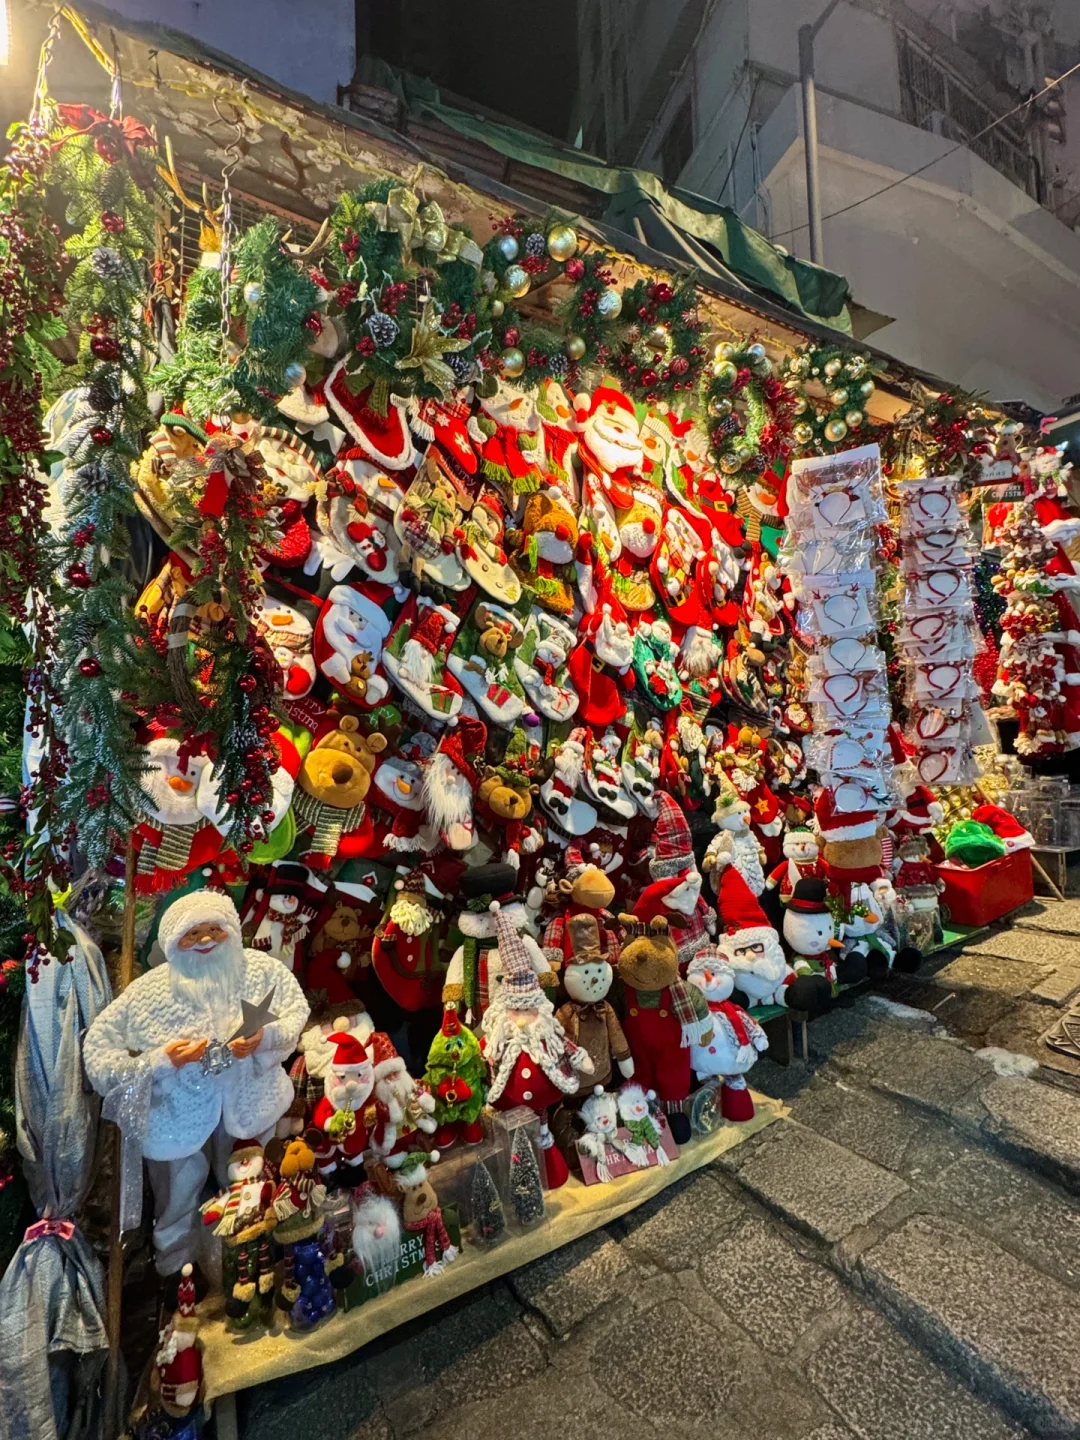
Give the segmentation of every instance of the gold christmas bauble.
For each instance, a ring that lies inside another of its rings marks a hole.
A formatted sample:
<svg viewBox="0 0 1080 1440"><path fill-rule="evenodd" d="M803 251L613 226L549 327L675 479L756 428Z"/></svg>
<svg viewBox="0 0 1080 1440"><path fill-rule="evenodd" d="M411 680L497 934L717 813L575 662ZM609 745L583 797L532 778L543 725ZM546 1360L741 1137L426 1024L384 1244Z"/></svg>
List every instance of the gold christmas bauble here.
<svg viewBox="0 0 1080 1440"><path fill-rule="evenodd" d="M742 466L743 461L741 456L732 450L721 455L720 460L720 468L722 472L729 475L737 472Z"/></svg>
<svg viewBox="0 0 1080 1440"><path fill-rule="evenodd" d="M723 418L732 413L733 405L731 399L721 396L715 396L708 401L708 413L714 418Z"/></svg>
<svg viewBox="0 0 1080 1440"><path fill-rule="evenodd" d="M579 335L573 335L568 338L565 346L565 350L567 355L571 360L576 361L580 360L585 354L587 348L585 339Z"/></svg>
<svg viewBox="0 0 1080 1440"><path fill-rule="evenodd" d="M517 378L524 372L526 361L523 353L518 347L508 347L501 352L500 361L503 373L508 378Z"/></svg>
<svg viewBox="0 0 1080 1440"><path fill-rule="evenodd" d="M516 265L510 265L504 274L502 283L505 290L514 298L520 298L529 292L530 284L530 277L523 267Z"/></svg>
<svg viewBox="0 0 1080 1440"><path fill-rule="evenodd" d="M714 348L714 359L718 361L730 359L737 352L737 348L733 343L726 341L718 343Z"/></svg>
<svg viewBox="0 0 1080 1440"><path fill-rule="evenodd" d="M564 263L575 254L579 244L578 235L574 227L568 224L562 223L552 227L547 236L547 246L549 255L557 262Z"/></svg>
<svg viewBox="0 0 1080 1440"><path fill-rule="evenodd" d="M623 303L621 293L613 287L605 287L601 292L597 301L597 310L604 319L612 320L618 317L621 312Z"/></svg>
<svg viewBox="0 0 1080 1440"><path fill-rule="evenodd" d="M646 345L653 351L663 351L670 341L670 332L667 326L658 323L646 333L643 338Z"/></svg>
<svg viewBox="0 0 1080 1440"><path fill-rule="evenodd" d="M491 314L493 318L499 318L504 314L505 308L504 302L498 298L494 298L491 303Z"/></svg>
<svg viewBox="0 0 1080 1440"><path fill-rule="evenodd" d="M808 403L805 397L800 395L796 397L792 404L792 411L795 416L801 416L807 411Z"/></svg>
<svg viewBox="0 0 1080 1440"><path fill-rule="evenodd" d="M856 355L849 358L845 367L846 373L850 379L858 379L865 374L867 367L867 362L865 357L860 355Z"/></svg>
<svg viewBox="0 0 1080 1440"><path fill-rule="evenodd" d="M841 408L846 404L849 398L849 391L844 387L840 387L830 392L828 397L831 404L836 408Z"/></svg>
<svg viewBox="0 0 1080 1440"><path fill-rule="evenodd" d="M857 388L857 392L864 402L874 393L875 388L875 384L872 379L868 378L861 382Z"/></svg>
<svg viewBox="0 0 1080 1440"><path fill-rule="evenodd" d="M831 443L838 443L846 437L848 430L846 422L837 416L827 422L824 429L825 438Z"/></svg>
<svg viewBox="0 0 1080 1440"><path fill-rule="evenodd" d="M852 409L847 411L844 418L850 429L857 429L863 424L865 417L864 413L858 409Z"/></svg>
<svg viewBox="0 0 1080 1440"><path fill-rule="evenodd" d="M834 357L827 361L823 368L827 378L834 378L840 371L842 367L842 363L839 359Z"/></svg>
<svg viewBox="0 0 1080 1440"><path fill-rule="evenodd" d="M813 426L808 422L804 421L794 425L792 433L794 439L799 446L804 447L810 444L814 437L814 433Z"/></svg>
<svg viewBox="0 0 1080 1440"><path fill-rule="evenodd" d="M514 236L507 234L500 237L497 247L503 257L508 261L512 262L518 257L519 251L519 245L517 240Z"/></svg>
<svg viewBox="0 0 1080 1440"><path fill-rule="evenodd" d="M720 360L713 363L712 374L715 381L725 387L733 385L738 375L738 369L731 360Z"/></svg>

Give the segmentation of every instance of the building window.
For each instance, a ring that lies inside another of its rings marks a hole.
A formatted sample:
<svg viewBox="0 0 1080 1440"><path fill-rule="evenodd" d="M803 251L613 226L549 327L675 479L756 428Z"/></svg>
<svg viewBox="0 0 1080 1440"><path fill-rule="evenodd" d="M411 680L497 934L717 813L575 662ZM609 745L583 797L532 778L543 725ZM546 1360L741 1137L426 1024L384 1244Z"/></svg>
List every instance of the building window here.
<svg viewBox="0 0 1080 1440"><path fill-rule="evenodd" d="M694 125L692 96L688 94L679 107L669 125L660 145L661 176L665 183L675 182L689 161L694 150Z"/></svg>

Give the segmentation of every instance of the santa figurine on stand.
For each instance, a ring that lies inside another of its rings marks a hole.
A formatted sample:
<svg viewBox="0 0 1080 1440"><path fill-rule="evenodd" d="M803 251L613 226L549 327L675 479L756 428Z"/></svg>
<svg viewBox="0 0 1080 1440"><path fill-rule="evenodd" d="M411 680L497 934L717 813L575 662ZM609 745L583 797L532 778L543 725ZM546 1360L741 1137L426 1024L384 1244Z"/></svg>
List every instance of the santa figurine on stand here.
<svg viewBox="0 0 1080 1440"><path fill-rule="evenodd" d="M572 1042L556 1018L551 1000L546 996L513 921L494 900L491 908L496 920L498 944L503 976L484 1015L482 1047L490 1070L488 1101L496 1110L507 1111L525 1105L541 1118L541 1147L544 1151L547 1188L553 1189L564 1184L569 1174L565 1159L556 1147L546 1120L547 1109L569 1095L577 1094L580 1074L593 1075L594 1065L586 1049Z"/></svg>
<svg viewBox="0 0 1080 1440"><path fill-rule="evenodd" d="M161 1276L177 1276L185 1263L194 1260L200 1226L198 1208L211 1165L222 1188L228 1187L227 1164L234 1139L252 1138L265 1144L293 1100L293 1088L282 1064L294 1050L309 1009L302 990L281 961L242 944L239 916L229 896L203 889L180 897L164 911L158 926L158 943L167 961L136 978L92 1023L83 1042L83 1058L90 1084L106 1097L119 1084L149 1087L149 1113L140 1148L147 1162L155 1201L154 1245L156 1266Z"/></svg>

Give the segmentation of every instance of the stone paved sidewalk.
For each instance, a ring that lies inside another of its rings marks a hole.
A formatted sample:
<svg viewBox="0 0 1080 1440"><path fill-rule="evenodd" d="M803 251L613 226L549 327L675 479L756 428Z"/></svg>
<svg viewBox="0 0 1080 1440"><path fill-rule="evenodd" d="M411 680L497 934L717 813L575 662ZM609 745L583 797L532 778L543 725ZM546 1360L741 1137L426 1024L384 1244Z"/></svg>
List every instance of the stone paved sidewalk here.
<svg viewBox="0 0 1080 1440"><path fill-rule="evenodd" d="M868 997L811 1027L811 1058L784 1069L763 1061L753 1075L756 1086L789 1101L792 1114L623 1220L339 1363L242 1396L241 1435L276 1440L317 1424L319 1440L559 1440L584 1434L712 1440L988 1440L1021 1435L1080 1436L1080 1356L1076 1343L1080 1274L1080 1208L1067 1187L1080 1190L1080 1098L1031 1080L1003 1077L920 1015L901 1022Z"/></svg>

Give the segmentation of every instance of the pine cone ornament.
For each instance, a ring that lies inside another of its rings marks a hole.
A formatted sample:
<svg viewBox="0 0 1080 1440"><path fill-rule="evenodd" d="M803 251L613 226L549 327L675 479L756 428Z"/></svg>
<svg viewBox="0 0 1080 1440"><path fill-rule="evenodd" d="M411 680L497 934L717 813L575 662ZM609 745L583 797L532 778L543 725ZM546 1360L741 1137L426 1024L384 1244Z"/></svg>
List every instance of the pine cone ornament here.
<svg viewBox="0 0 1080 1440"><path fill-rule="evenodd" d="M90 385L87 396L87 401L91 409L100 414L112 410L116 403L118 397L110 378L105 375L99 375Z"/></svg>
<svg viewBox="0 0 1080 1440"><path fill-rule="evenodd" d="M525 255L536 259L547 255L547 243L546 236L539 232L531 232L525 240Z"/></svg>
<svg viewBox="0 0 1080 1440"><path fill-rule="evenodd" d="M385 313L376 311L367 321L367 329L371 338L377 347L381 349L390 347L398 337L399 329L397 321L391 316Z"/></svg>
<svg viewBox="0 0 1080 1440"><path fill-rule="evenodd" d="M474 377L476 369L476 364L473 358L464 352L448 352L441 357L453 373L458 385L462 386L469 383Z"/></svg>
<svg viewBox="0 0 1080 1440"><path fill-rule="evenodd" d="M560 352L553 352L548 359L548 368L551 375L557 379L562 379L567 374L569 367L569 361L567 356Z"/></svg>
<svg viewBox="0 0 1080 1440"><path fill-rule="evenodd" d="M104 246L99 246L94 251L91 258L91 267L96 275L103 280L116 279L124 272L124 260L120 253L112 247Z"/></svg>

